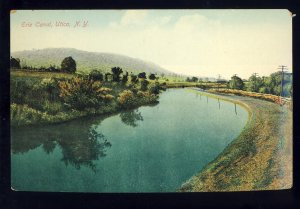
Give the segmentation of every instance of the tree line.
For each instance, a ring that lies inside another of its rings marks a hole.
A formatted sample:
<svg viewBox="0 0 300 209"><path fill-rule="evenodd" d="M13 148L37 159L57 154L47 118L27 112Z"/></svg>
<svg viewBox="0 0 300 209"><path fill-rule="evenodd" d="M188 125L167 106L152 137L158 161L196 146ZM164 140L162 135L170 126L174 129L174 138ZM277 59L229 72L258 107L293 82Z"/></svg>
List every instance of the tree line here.
<svg viewBox="0 0 300 209"><path fill-rule="evenodd" d="M10 61L10 65L11 69L20 69L32 71L51 72L60 72L71 73L75 73L76 69L76 61L70 56L65 58L64 58L61 63L60 68L58 66L52 65L51 65L48 67L40 66L42 67L34 67L25 65L21 66L21 62L19 58L15 58L11 57Z"/></svg>
<svg viewBox="0 0 300 209"><path fill-rule="evenodd" d="M263 93L266 94L281 95L285 97L289 97L292 96L293 87L292 84L292 74L290 73L286 73L282 74L282 73L283 72L280 71L273 73L268 76L263 76L261 77L254 74L251 75L248 80L243 80L239 77L236 74L232 76L230 81L228 82L227 87L231 89L243 90L253 92Z"/></svg>
<svg viewBox="0 0 300 209"><path fill-rule="evenodd" d="M15 58L11 57L10 62L10 67L13 69L20 69L32 71L50 72L54 72L75 73L76 71L76 61L70 56L68 57L67 57L62 60L60 68L54 65L50 65L50 67L46 67L42 66L38 68L26 65L22 66L19 58ZM118 82L123 81L121 82L126 83L128 81L128 77L129 75L127 71L124 74L122 68L118 67L113 67L112 69L111 67L111 72L103 73L102 74L100 70L93 69L89 74L89 78L99 81L109 81ZM137 83L138 79L138 78L145 79L147 78L146 73L142 72L135 76L132 72L130 75L132 83ZM151 80L156 80L159 78L155 74L151 73L148 77Z"/></svg>

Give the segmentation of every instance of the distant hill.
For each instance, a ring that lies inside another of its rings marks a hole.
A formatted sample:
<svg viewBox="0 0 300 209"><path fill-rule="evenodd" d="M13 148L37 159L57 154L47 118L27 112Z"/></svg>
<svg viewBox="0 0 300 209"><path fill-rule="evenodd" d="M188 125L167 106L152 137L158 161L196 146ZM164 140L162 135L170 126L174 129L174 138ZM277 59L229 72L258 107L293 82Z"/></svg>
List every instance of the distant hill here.
<svg viewBox="0 0 300 209"><path fill-rule="evenodd" d="M33 50L29 50L14 52L10 55L15 58L19 58L21 61L21 66L25 64L25 65L35 67L42 67L40 66L48 67L51 65L60 66L61 62L65 57L72 56L77 64L77 71L88 72L94 69L97 69L103 72L107 72L111 70L111 68L116 66L120 67L125 71L136 73L143 72L149 73L168 74L175 74L153 63L130 57L122 55L107 53L91 52L79 50L71 48L45 48L47 49Z"/></svg>

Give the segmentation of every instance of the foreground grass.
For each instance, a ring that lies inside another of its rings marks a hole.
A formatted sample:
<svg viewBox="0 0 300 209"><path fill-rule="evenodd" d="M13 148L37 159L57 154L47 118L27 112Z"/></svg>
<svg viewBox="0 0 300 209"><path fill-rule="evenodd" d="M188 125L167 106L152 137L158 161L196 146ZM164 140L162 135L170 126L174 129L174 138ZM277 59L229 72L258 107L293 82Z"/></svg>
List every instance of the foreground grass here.
<svg viewBox="0 0 300 209"><path fill-rule="evenodd" d="M221 98L243 104L250 112L250 116L247 124L239 137L232 142L217 158L200 171L200 173L194 176L181 186L182 187L178 190L182 192L237 191L262 190L269 190L288 189L292 187L292 112L285 107L274 103L248 97L230 96L221 96Z"/></svg>

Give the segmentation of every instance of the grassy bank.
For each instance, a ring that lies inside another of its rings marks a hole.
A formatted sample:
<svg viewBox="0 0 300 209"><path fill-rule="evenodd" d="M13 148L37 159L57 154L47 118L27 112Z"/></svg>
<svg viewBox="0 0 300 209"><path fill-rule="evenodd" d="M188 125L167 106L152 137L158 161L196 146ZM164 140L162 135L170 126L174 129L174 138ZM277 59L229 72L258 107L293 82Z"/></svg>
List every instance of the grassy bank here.
<svg viewBox="0 0 300 209"><path fill-rule="evenodd" d="M230 95L234 95L251 97L273 102L279 104L287 106L290 109L292 109L292 100L289 98L282 97L270 94L266 94L254 92L243 91L243 90L230 89L222 88L224 89L219 89L211 88L213 89L209 89L208 92L219 94Z"/></svg>
<svg viewBox="0 0 300 209"><path fill-rule="evenodd" d="M285 107L274 103L249 97L233 96L217 96L227 100L231 100L235 102L242 103L251 113L247 124L241 134L214 160L201 170L198 174L194 176L182 185L179 191L184 192L234 191L286 189L291 188L292 184L292 112Z"/></svg>
<svg viewBox="0 0 300 209"><path fill-rule="evenodd" d="M196 87L204 89L217 88L225 88L226 86L226 84L219 84L211 82L181 82L177 82L167 81L169 82L165 82L167 88L179 88L192 87Z"/></svg>
<svg viewBox="0 0 300 209"><path fill-rule="evenodd" d="M81 117L93 115L99 115L113 113L123 110L130 109L145 105L157 103L159 91L162 89L160 85L154 82L150 83L140 80L136 83L124 82L115 82L95 81L83 76L74 74L42 72L29 72L11 71L10 93L11 97L11 126L18 126L57 123L72 120Z"/></svg>

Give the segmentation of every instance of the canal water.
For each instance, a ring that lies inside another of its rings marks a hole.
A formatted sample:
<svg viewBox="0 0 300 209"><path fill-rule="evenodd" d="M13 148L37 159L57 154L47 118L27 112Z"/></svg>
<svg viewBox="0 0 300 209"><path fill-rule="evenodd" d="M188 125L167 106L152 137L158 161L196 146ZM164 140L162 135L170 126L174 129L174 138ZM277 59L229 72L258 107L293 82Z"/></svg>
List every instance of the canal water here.
<svg viewBox="0 0 300 209"><path fill-rule="evenodd" d="M197 173L206 165L217 157L228 144L240 134L248 119L248 113L244 108L229 102L216 99L202 94L198 91L189 89L169 89L160 95L159 104L152 106L144 106L134 110L127 111L107 117L82 118L77 120L61 124L38 127L14 128L11 131L11 183L13 189L23 191L54 191L83 192L175 192L184 182Z"/></svg>

